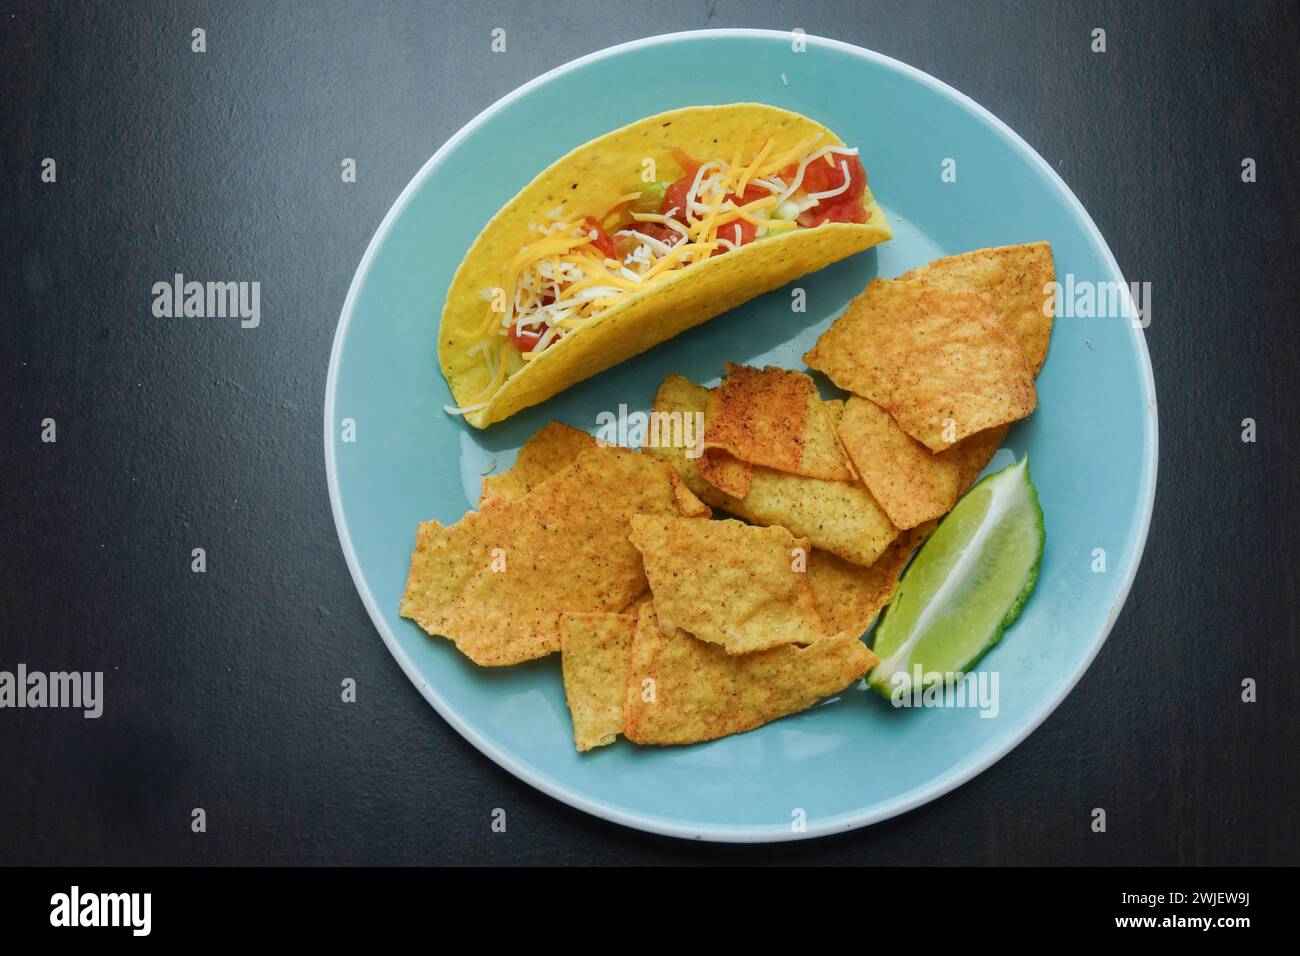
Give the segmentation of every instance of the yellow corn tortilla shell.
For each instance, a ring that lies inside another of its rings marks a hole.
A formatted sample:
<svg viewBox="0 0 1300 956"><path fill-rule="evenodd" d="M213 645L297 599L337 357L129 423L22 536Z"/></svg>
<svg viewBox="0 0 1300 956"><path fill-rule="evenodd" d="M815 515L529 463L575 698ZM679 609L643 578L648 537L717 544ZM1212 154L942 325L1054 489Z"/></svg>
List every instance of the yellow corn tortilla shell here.
<svg viewBox="0 0 1300 956"><path fill-rule="evenodd" d="M843 690L877 664L875 657L855 635L844 633L823 637L808 646L786 645L745 655L729 655L722 646L698 640L680 629L667 636L657 624L652 602L640 606L633 642L624 707L624 735L637 744L673 745L688 744L748 731L783 716L804 710L824 698Z"/></svg>
<svg viewBox="0 0 1300 956"><path fill-rule="evenodd" d="M626 682L636 617L634 612L621 614L599 613L561 614L560 621L563 683L573 725L575 745L580 752L613 743L623 728L623 711Z"/></svg>
<svg viewBox="0 0 1300 956"><path fill-rule="evenodd" d="M806 572L810 544L806 538L797 538L781 527L757 527L734 519L707 521L667 516L634 515L631 520L630 542L641 552L659 625L668 633L680 628L701 640L721 645L729 654L744 654L790 643L808 644L822 636L823 630Z"/></svg>
<svg viewBox="0 0 1300 956"><path fill-rule="evenodd" d="M849 400L837 426L837 433L863 481L892 523L901 529L907 529L944 514L953 507L961 491L962 462L958 459L958 447L936 454L904 432L887 412L867 399L855 396Z"/></svg>
<svg viewBox="0 0 1300 956"><path fill-rule="evenodd" d="M641 186L642 159L653 159L661 179L681 174L669 153L676 146L698 161L721 157L730 161L738 144L750 155L771 135L774 155L820 133L819 146L843 143L832 131L803 115L761 104L688 107L648 117L581 145L539 174L491 219L465 256L449 288L439 329L439 362L458 407L487 401L488 373L480 358L467 352L476 342L486 314L482 291L502 286L502 269L533 237L528 224L548 222L546 213L562 206L562 217L599 216L630 191ZM862 201L870 216L865 224L830 223L770 236L680 270L623 299L578 331L555 343L510 376L485 407L465 413L465 420L479 429L547 399L566 388L755 297L893 237L889 222L867 189Z"/></svg>
<svg viewBox="0 0 1300 956"><path fill-rule="evenodd" d="M596 439L586 432L552 421L529 438L520 449L515 464L509 469L499 474L485 476L478 504L481 509L489 498L517 499L522 497L547 478L573 463L582 452L597 445Z"/></svg>
<svg viewBox="0 0 1300 956"><path fill-rule="evenodd" d="M803 359L812 367L825 373L840 387L869 399L889 412L902 429L934 451L942 451L967 435L1028 416L1037 404L1033 378L1019 345L998 317L994 302L986 293L955 292L922 280L886 280L876 279L822 335Z"/></svg>
<svg viewBox="0 0 1300 956"><path fill-rule="evenodd" d="M845 462L831 422L812 379L803 373L770 366L760 369L726 362L726 375L721 385L711 391L705 411L705 440L706 458L713 449L721 449L740 461L796 475L832 481L851 481L853 477ZM714 481L719 488L740 498L745 493Z"/></svg>
<svg viewBox="0 0 1300 956"><path fill-rule="evenodd" d="M953 291L984 292L993 300L1000 318L1015 337L1025 356L1031 372L1036 375L1046 360L1052 328L1052 294L1044 290L1056 280L1051 245L1045 241L1026 244L981 249L936 260L902 275L899 279L922 279Z"/></svg>
<svg viewBox="0 0 1300 956"><path fill-rule="evenodd" d="M428 521L419 528L400 612L433 635L448 637L470 659L483 666L509 665L549 654L560 649L559 618L563 612L615 612L626 608L646 587L640 554L627 540L632 514L679 514L678 492L669 467L654 458L620 448L594 448L582 453L574 464L551 476L520 499L490 499L482 511L470 513L450 528Z"/></svg>
<svg viewBox="0 0 1300 956"><path fill-rule="evenodd" d="M652 447L646 451L674 465L691 491L704 502L760 525L780 525L797 536L809 538L814 546L832 552L855 564L872 565L899 533L865 487L855 482L830 482L753 467L751 489L743 499L728 495L706 481L696 460L687 456L682 448ZM660 387L655 400L655 411L691 413L705 409L709 390L677 375L668 375Z"/></svg>
<svg viewBox="0 0 1300 956"><path fill-rule="evenodd" d="M824 627L829 632L846 632L861 635L866 632L879 613L893 598L903 569L914 551L937 525L935 520L906 531L896 539L875 563L868 567L852 564L831 553L814 549L808 564L808 577Z"/></svg>

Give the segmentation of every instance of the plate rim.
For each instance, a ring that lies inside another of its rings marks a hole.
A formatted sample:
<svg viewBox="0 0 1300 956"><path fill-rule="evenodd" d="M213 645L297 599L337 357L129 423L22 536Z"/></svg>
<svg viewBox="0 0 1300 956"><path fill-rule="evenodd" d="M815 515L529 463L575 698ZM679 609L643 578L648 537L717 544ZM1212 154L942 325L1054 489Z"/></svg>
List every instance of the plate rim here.
<svg viewBox="0 0 1300 956"><path fill-rule="evenodd" d="M1032 734L1062 703L1101 651L1126 601L1144 554L1152 517L1158 464L1159 428L1154 376L1143 328L1130 323L1140 360L1145 406L1144 426L1149 435L1141 518L1132 561L1093 647L1045 706L1004 742L973 762L877 806L809 821L805 831L797 833L787 826L695 825L613 807L573 791L563 784L500 751L443 699L424 678L394 636L365 580L343 515L337 475L334 425L339 365L356 302L378 249L418 188L442 158L482 124L526 93L575 68L634 49L705 37L791 38L793 32L755 28L719 28L659 34L619 43L562 63L522 84L484 108L444 142L408 181L371 237L351 281L334 334L325 386L323 432L327 487L335 528L353 584L377 632L405 675L440 716L479 751L520 780L564 804L601 819L641 831L691 840L725 843L772 843L812 839L863 827L897 816L942 796L984 772ZM1107 242L1086 209L1054 168L1012 128L975 100L941 80L898 59L846 41L806 33L806 40L894 69L972 111L1047 174L1049 183L1060 192L1103 253L1102 265L1125 278Z"/></svg>

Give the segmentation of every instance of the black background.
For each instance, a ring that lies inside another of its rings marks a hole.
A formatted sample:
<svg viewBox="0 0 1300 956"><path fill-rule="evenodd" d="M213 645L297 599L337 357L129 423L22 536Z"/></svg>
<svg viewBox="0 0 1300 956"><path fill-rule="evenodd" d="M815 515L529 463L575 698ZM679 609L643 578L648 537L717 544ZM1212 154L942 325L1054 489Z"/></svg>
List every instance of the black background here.
<svg viewBox="0 0 1300 956"><path fill-rule="evenodd" d="M107 712L97 721L69 711L0 710L0 863L572 863L577 862L1300 863L1297 697L1297 315L1300 286L1296 238L1300 18L1295 4L747 3L214 3L0 3L3 224L0 266L0 668L105 670ZM336 538L326 491L320 420L328 356L341 303L366 243L402 187L435 149L485 106L546 69L609 44L673 30L727 26L796 27L877 49L935 75L992 109L1055 166L1096 220L1129 279L1153 282L1153 323L1147 333L1160 403L1160 479L1147 551L1126 608L1087 677L1034 735L990 770L947 796L895 820L835 838L777 847L706 846L644 835L587 817L531 790L472 749L424 702L379 641L352 586ZM262 282L262 327L154 320L149 288L174 273ZM508 54L489 53L494 26L508 29ZM207 549L208 573L190 573L191 548ZM341 158L357 159L358 183L340 182ZM1108 833L1090 832L1091 808L1107 809ZM1091 28L1106 28L1108 52L1090 53ZM208 832L190 833L191 808L207 810ZM207 29L207 54L189 51L193 27ZM357 679L358 703L340 702L342 678ZM58 443L39 441L43 418L58 420ZM39 181L45 156L58 160L58 183ZM1258 681L1258 703L1240 702L1242 678ZM1258 161L1258 183L1240 181L1245 156ZM1258 442L1240 441L1244 417L1258 420ZM489 829L494 807L509 812L506 834Z"/></svg>

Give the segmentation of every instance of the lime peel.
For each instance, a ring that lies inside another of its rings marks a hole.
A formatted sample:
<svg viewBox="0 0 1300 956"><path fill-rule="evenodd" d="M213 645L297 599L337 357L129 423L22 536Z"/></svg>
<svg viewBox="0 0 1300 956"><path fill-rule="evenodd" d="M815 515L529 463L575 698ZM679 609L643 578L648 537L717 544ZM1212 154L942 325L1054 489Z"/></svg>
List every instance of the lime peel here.
<svg viewBox="0 0 1300 956"><path fill-rule="evenodd" d="M917 554L903 576L895 598L876 628L875 651L881 661L867 677L869 685L889 697L897 680L910 687L912 669L920 664L925 675L960 673L978 661L1016 619L1036 583L1045 537L1041 508L1030 477L1027 456L977 483L961 500Z"/></svg>

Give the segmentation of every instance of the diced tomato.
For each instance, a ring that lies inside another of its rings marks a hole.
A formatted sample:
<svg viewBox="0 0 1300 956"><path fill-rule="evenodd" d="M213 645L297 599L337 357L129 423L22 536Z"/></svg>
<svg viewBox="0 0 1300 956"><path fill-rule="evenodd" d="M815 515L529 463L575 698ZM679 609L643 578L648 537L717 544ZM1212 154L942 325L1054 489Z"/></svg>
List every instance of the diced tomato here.
<svg viewBox="0 0 1300 956"><path fill-rule="evenodd" d="M513 322L508 331L508 337L512 344L521 352L532 352L541 338L542 332L529 329L517 331L516 326Z"/></svg>
<svg viewBox="0 0 1300 956"><path fill-rule="evenodd" d="M756 228L753 224L742 219L726 223L717 229L717 237L738 246L751 242L755 238ZM711 255L715 255L729 251L726 246L718 245Z"/></svg>
<svg viewBox="0 0 1300 956"><path fill-rule="evenodd" d="M807 193L815 193L828 192L841 187L844 183L842 164L847 165L849 173L849 187L845 192L831 198L836 204L853 200L861 200L867 181L866 173L857 156L845 156L831 153L835 161L834 166L826 164L823 159L816 160L807 166L801 188Z"/></svg>
<svg viewBox="0 0 1300 956"><path fill-rule="evenodd" d="M694 182L694 172L672 183L665 191L659 211L665 215L671 210L676 209L673 218L685 223L687 218L686 209L687 196ZM769 191L753 184L748 184L740 198L730 193L725 198L737 205L744 205L765 198L770 195Z"/></svg>
<svg viewBox="0 0 1300 956"><path fill-rule="evenodd" d="M825 156L809 163L805 168L804 176L800 188L806 193L814 193L828 191L838 188L843 184L844 178L838 162L833 166L827 164ZM834 159L838 160L841 158L835 155Z"/></svg>
<svg viewBox="0 0 1300 956"><path fill-rule="evenodd" d="M772 194L768 190L750 183L739 197L733 194L729 194L726 198L730 199L735 205L742 206L766 198Z"/></svg>
<svg viewBox="0 0 1300 956"><path fill-rule="evenodd" d="M639 222L635 227L638 231L659 241L671 246L682 240L682 235L670 227L657 222Z"/></svg>
<svg viewBox="0 0 1300 956"><path fill-rule="evenodd" d="M586 216L583 221L583 231L589 234L594 234L591 245L602 253L605 257L614 258L616 254L613 242L600 223L593 216Z"/></svg>
<svg viewBox="0 0 1300 956"><path fill-rule="evenodd" d="M800 188L804 193L828 192L843 185L844 179L841 163L846 163L849 169L850 183L847 192L831 198L836 203L845 202L851 199L860 200L867 184L867 175L858 157L832 154L834 165L826 164L824 156L806 165ZM792 182L798 168L796 164L792 164L781 171L782 178L788 183Z"/></svg>
<svg viewBox="0 0 1300 956"><path fill-rule="evenodd" d="M870 213L863 207L860 196L858 198L830 205L820 204L806 213L809 218L808 227L815 227L825 222L854 223L862 224L868 221Z"/></svg>
<svg viewBox="0 0 1300 956"><path fill-rule="evenodd" d="M718 237L739 246L753 241L756 233L756 225L743 219L738 219L720 226L717 232ZM767 197L770 193L763 188L748 185L739 198L734 194L728 193L723 201L729 200L734 206L742 206ZM713 254L727 251L727 247L719 246Z"/></svg>
<svg viewBox="0 0 1300 956"><path fill-rule="evenodd" d="M670 210L675 210L672 217L684 223L686 219L686 199L694 181L694 172L675 181L666 189L660 208L661 213L667 215Z"/></svg>

